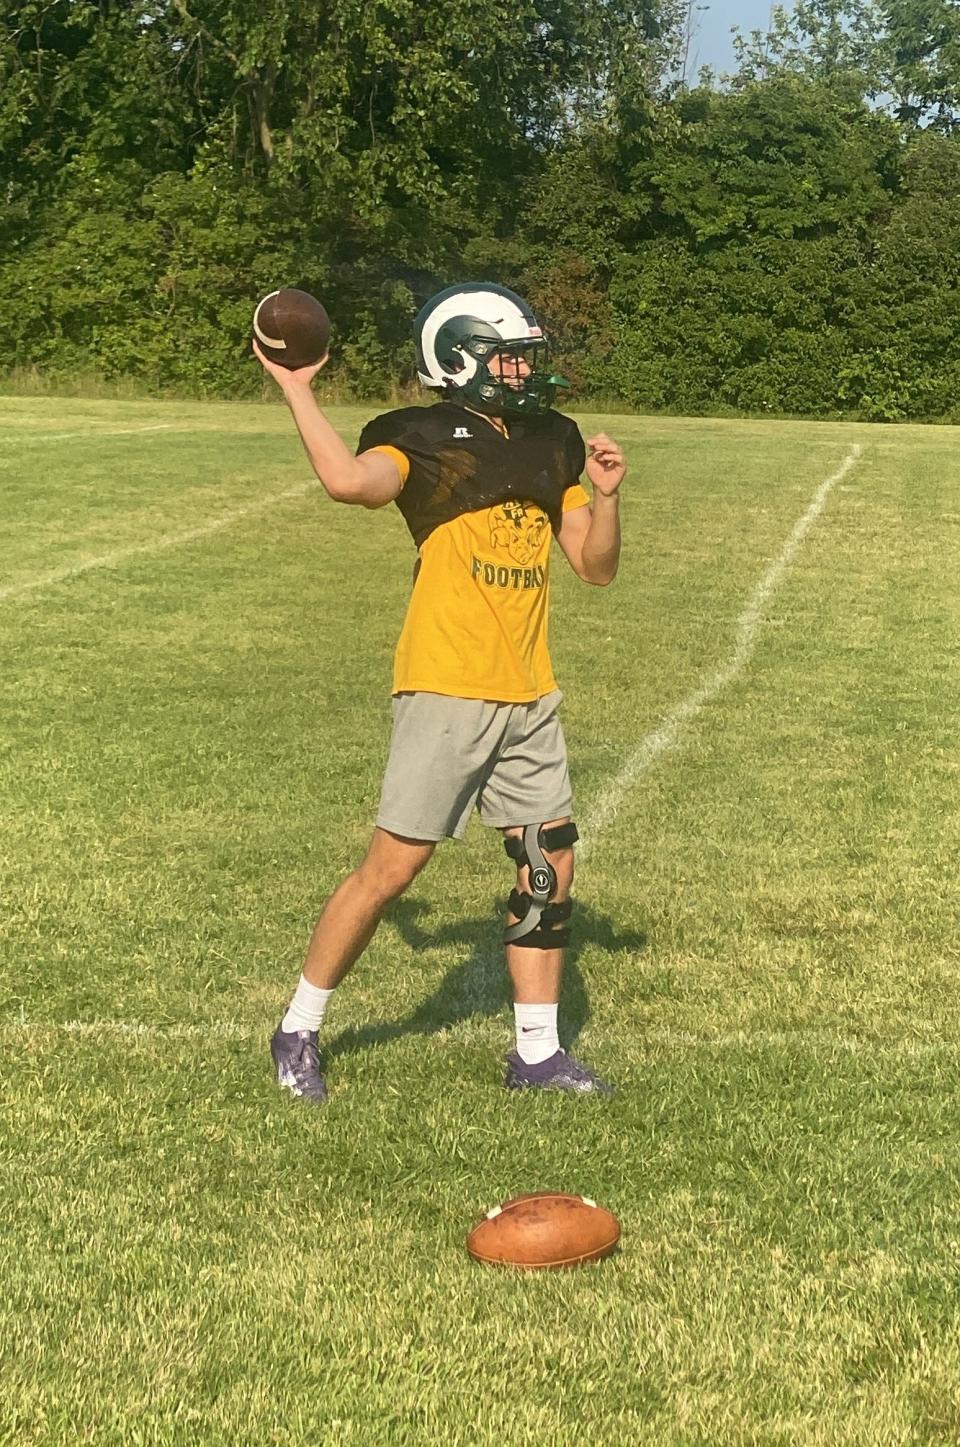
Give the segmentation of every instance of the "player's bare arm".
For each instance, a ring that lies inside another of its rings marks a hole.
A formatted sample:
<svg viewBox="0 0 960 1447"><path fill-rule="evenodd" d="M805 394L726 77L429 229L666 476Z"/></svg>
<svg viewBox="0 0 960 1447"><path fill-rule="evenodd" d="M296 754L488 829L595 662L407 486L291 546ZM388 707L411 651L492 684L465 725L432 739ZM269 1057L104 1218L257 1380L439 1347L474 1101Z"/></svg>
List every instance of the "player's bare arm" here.
<svg viewBox="0 0 960 1447"><path fill-rule="evenodd" d="M328 356L309 366L291 371L271 361L254 340L253 349L264 368L279 385L296 424L310 463L328 495L335 501L375 508L383 507L399 496L403 483L399 468L386 453L370 451L355 457L320 409L312 389L313 379L326 363Z"/></svg>
<svg viewBox="0 0 960 1447"><path fill-rule="evenodd" d="M626 464L621 448L604 433L587 439L589 452L586 464L586 474L593 487L592 505L571 509L563 514L557 539L575 573L584 581L596 586L605 586L612 582L618 567L621 545L619 514L619 490L626 474Z"/></svg>

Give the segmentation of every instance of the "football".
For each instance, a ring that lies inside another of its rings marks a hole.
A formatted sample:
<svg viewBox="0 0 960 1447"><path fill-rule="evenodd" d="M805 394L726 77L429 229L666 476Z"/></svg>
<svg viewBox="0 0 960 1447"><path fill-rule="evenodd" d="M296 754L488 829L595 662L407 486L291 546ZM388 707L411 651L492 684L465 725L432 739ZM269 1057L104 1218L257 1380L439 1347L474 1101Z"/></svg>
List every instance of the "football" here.
<svg viewBox="0 0 960 1447"><path fill-rule="evenodd" d="M518 1196L494 1208L469 1232L466 1249L474 1259L485 1264L507 1264L529 1269L566 1267L597 1260L610 1254L618 1246L620 1227L616 1217L588 1197L550 1192Z"/></svg>
<svg viewBox="0 0 960 1447"><path fill-rule="evenodd" d="M290 370L312 365L321 360L327 350L330 333L330 321L324 306L309 293L294 288L283 288L269 294L260 301L254 313L253 332L264 355L274 362Z"/></svg>

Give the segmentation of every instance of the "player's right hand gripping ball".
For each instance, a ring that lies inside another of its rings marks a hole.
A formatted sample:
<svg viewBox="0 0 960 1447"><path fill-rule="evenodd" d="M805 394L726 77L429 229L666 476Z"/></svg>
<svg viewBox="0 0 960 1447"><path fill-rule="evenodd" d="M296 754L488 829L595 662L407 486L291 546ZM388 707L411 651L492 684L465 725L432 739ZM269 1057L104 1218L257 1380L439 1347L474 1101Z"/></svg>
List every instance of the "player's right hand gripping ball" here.
<svg viewBox="0 0 960 1447"><path fill-rule="evenodd" d="M467 1250L474 1259L487 1264L509 1264L530 1269L566 1267L597 1260L614 1252L620 1237L620 1226L615 1216L589 1198L561 1193L543 1192L514 1198L493 1209L472 1230L467 1239Z"/></svg>
<svg viewBox="0 0 960 1447"><path fill-rule="evenodd" d="M326 310L318 300L308 293L298 289L284 288L271 293L261 300L254 313L253 332L264 355L272 361L290 370L313 365L321 360L327 352L330 333L330 322Z"/></svg>

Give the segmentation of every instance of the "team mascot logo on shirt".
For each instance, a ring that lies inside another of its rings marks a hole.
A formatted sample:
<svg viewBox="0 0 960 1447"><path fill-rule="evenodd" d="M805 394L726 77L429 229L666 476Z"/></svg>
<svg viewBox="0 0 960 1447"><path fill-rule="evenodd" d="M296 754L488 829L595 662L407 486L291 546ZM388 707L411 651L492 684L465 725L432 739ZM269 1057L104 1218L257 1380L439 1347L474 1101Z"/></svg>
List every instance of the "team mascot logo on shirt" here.
<svg viewBox="0 0 960 1447"><path fill-rule="evenodd" d="M536 505L509 500L491 509L488 515L491 541L496 548L506 548L511 558L518 564L527 564L537 553L541 546L549 521L547 514Z"/></svg>

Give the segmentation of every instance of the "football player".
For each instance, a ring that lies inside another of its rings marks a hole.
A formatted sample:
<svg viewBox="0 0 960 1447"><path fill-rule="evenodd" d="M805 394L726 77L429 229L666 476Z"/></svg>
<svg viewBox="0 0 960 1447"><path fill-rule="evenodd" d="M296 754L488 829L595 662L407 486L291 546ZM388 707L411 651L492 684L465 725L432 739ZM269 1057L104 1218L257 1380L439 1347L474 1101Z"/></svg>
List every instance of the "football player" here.
<svg viewBox="0 0 960 1447"><path fill-rule="evenodd" d="M327 1099L317 1038L330 997L371 939L387 906L407 889L445 837L461 838L475 807L483 823L500 830L516 873L505 933L506 960L515 999L516 1046L506 1057L506 1087L609 1093L613 1089L561 1048L557 1031L557 1005L570 916L576 830L557 686L547 646L550 551L554 537L579 579L602 587L614 579L621 549L617 496L626 471L622 449L603 432L583 441L576 423L553 408L562 379L549 371L547 340L526 302L504 287L483 283L450 287L427 302L414 324L419 379L438 395L435 405L404 407L369 421L352 455L317 405L310 383L323 363L290 372L255 353L283 390L313 468L331 499L374 509L396 502L418 551L412 593L394 657L392 739L375 829L364 860L334 891L314 929L296 992L271 1041L278 1084L314 1103ZM593 498L579 481L585 470Z"/></svg>

